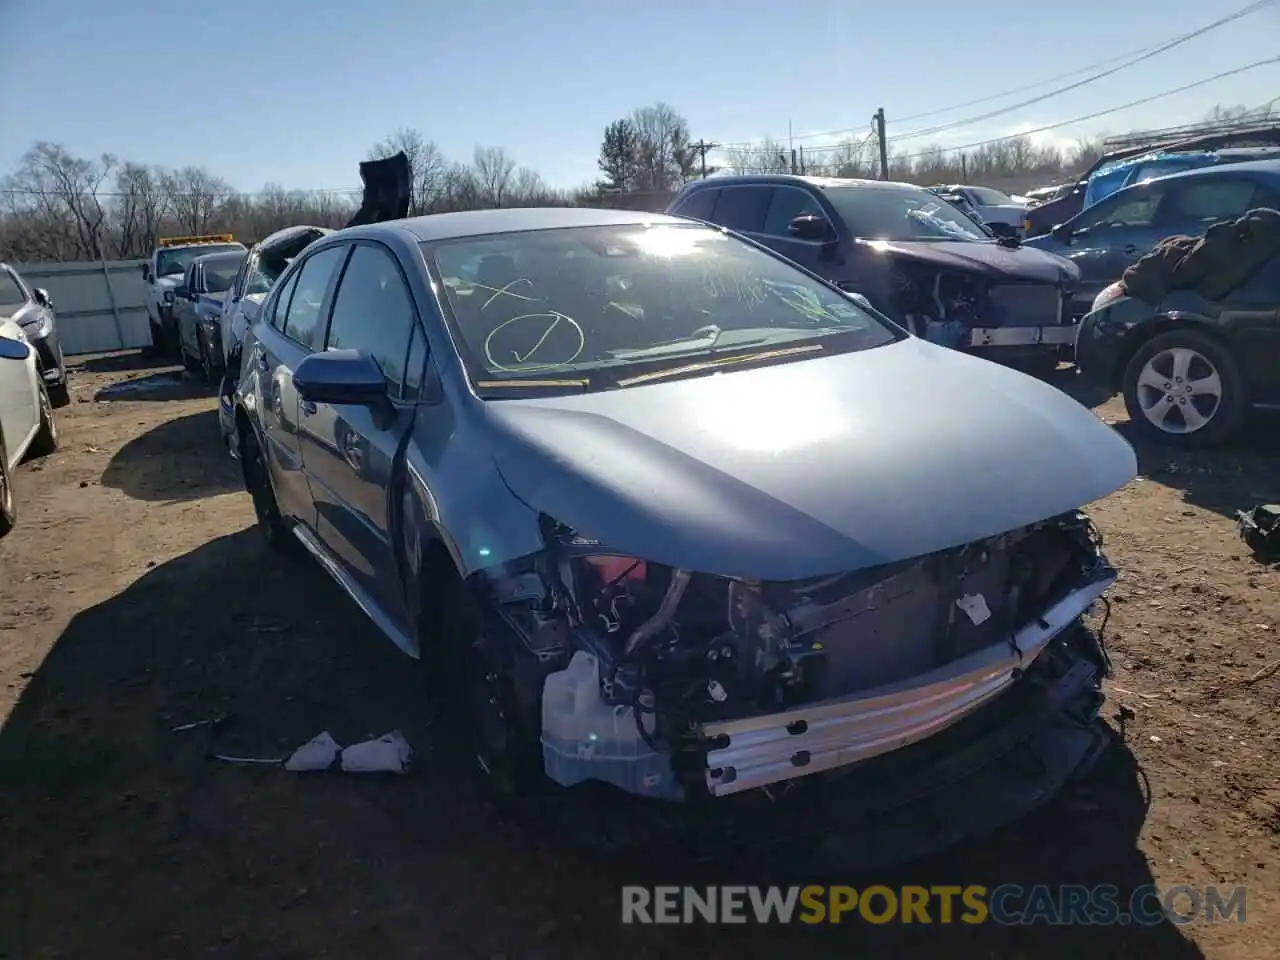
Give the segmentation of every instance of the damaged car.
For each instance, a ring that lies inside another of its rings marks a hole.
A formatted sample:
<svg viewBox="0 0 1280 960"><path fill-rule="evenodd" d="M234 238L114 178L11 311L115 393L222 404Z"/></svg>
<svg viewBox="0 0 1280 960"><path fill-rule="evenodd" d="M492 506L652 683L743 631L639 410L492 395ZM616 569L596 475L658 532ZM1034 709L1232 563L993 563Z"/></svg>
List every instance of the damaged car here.
<svg viewBox="0 0 1280 960"><path fill-rule="evenodd" d="M892 182L780 175L711 178L686 185L666 213L714 223L744 235L844 289L863 293L875 308L927 340L1039 373L1049 372L1068 356L1076 332L1068 310L1080 272L1062 257L1023 247L1010 226L1001 223L984 225L944 198L922 187Z"/></svg>
<svg viewBox="0 0 1280 960"><path fill-rule="evenodd" d="M315 241L281 276L247 336L234 414L245 484L267 543L284 551L301 544L455 705L486 783L502 796L597 781L667 805L826 784L889 755L907 757L935 790L952 783L980 744L993 760L1017 746L1044 755L1034 796L1047 796L1103 742L1096 716L1106 655L1080 618L1117 577L1082 506L1123 486L1137 471L1130 445L1067 395L1027 375L916 338L851 295L726 230L663 215L583 209L510 209L437 215L347 229ZM963 729L962 745L948 744L950 774L915 755Z"/></svg>

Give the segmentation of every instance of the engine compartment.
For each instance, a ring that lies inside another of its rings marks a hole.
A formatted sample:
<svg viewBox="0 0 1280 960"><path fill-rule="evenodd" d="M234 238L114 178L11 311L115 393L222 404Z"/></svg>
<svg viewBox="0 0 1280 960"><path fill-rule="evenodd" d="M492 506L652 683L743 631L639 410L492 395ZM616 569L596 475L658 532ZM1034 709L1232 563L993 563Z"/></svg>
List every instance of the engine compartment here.
<svg viewBox="0 0 1280 960"><path fill-rule="evenodd" d="M967 349L988 346L1025 346L1040 342L1036 337L1027 338L1028 328L1063 328L1064 336L1052 342L1063 344L1069 342L1071 328L1063 323L1069 304L1069 295L1061 286L1040 282L1003 282L972 271L949 270L907 261L894 264L890 274L890 309L916 336L953 349Z"/></svg>
<svg viewBox="0 0 1280 960"><path fill-rule="evenodd" d="M564 785L601 778L636 793L681 800L700 788L714 744L703 735L709 725L779 713L902 685L993 647L1019 651L1013 637L1062 598L1110 570L1090 519L1077 511L992 538L884 566L799 582L759 583L673 569L621 554L545 517L547 550L493 579L495 608L521 645L512 660L514 684L529 716L540 715L547 774Z"/></svg>

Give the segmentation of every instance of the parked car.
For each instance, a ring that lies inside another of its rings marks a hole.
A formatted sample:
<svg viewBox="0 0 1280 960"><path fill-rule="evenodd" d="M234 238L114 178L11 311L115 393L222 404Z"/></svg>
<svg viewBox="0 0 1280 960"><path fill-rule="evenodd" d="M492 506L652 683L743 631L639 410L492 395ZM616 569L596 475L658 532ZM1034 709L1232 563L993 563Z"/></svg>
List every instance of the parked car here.
<svg viewBox="0 0 1280 960"><path fill-rule="evenodd" d="M245 244L235 241L231 234L218 234L161 238L150 259L141 265L141 271L147 287L146 304L153 350L163 355L172 355L181 358L174 309L177 289L192 262L204 254L234 252L245 253Z"/></svg>
<svg viewBox="0 0 1280 960"><path fill-rule="evenodd" d="M861 292L880 311L926 339L993 359L1022 364L1038 372L1053 368L1067 355L1075 334L1066 312L1078 277L1077 269L1062 258L1019 246L1015 237L997 238L950 203L920 186L887 182L788 176L747 176L695 181L684 188L667 210L669 214L699 219L737 231L842 288Z"/></svg>
<svg viewBox="0 0 1280 960"><path fill-rule="evenodd" d="M192 261L175 291L174 312L179 352L184 365L191 371L202 371L207 383L217 383L223 370L221 323L224 299L241 266L247 258L247 252L205 254Z"/></svg>
<svg viewBox="0 0 1280 960"><path fill-rule="evenodd" d="M219 327L220 337L218 350L224 372L219 389L220 431L223 443L233 449L234 425L232 414L232 396L241 370L241 345L247 331L256 318L263 302L277 280L295 257L311 243L333 232L326 228L311 226L292 226L273 233L253 246L242 263L224 297Z"/></svg>
<svg viewBox="0 0 1280 960"><path fill-rule="evenodd" d="M945 195L954 195L962 197L972 208L984 224L1003 223L1020 233L1029 204L1024 200L1020 201L1001 191L988 187L963 184L957 184L934 188Z"/></svg>
<svg viewBox="0 0 1280 960"><path fill-rule="evenodd" d="M1280 410L1280 213L1262 210L1248 215L1255 223L1249 243L1260 244L1255 253L1239 246L1242 230L1236 222L1223 224L1208 233L1199 250L1173 259L1156 255L1099 294L1092 310L1082 321L1076 348L1076 368L1086 383L1111 393L1122 393L1132 426L1146 438L1177 446L1215 446L1234 437L1250 410ZM1232 264L1233 277L1225 277L1227 270L1206 271L1191 258L1207 255ZM1148 264L1153 268L1154 280L1137 275ZM1214 242L1225 242L1231 249L1209 251Z"/></svg>
<svg viewBox="0 0 1280 960"><path fill-rule="evenodd" d="M1213 222L1235 218L1256 207L1280 208L1280 159L1199 168L1140 183L1113 194L1045 235L1024 240L1026 245L1069 259L1079 270L1081 279L1071 308L1074 316L1082 316L1102 289L1120 278L1125 269L1147 254L1160 240L1173 235L1200 235Z"/></svg>
<svg viewBox="0 0 1280 960"><path fill-rule="evenodd" d="M1101 157L1082 174L1071 188L1052 200L1043 202L1029 209L1024 220L1024 236L1031 237L1044 234L1080 213L1085 207L1087 190L1093 177L1120 161L1125 161L1158 151L1165 155L1193 151L1218 151L1226 160L1245 162L1255 159L1257 155L1239 148L1280 146L1280 126L1272 125L1240 129L1186 138L1178 141L1146 143L1114 151Z"/></svg>
<svg viewBox="0 0 1280 960"><path fill-rule="evenodd" d="M40 371L36 351L20 325L12 319L0 318L0 537L7 535L17 523L18 511L12 480L12 472L25 458L46 455L56 450L58 439L53 407Z"/></svg>
<svg viewBox="0 0 1280 960"><path fill-rule="evenodd" d="M53 302L46 289L30 287L15 269L0 261L0 320L11 319L21 326L29 343L35 351L41 377L54 407L59 408L70 403L70 391L66 366L58 334Z"/></svg>
<svg viewBox="0 0 1280 960"><path fill-rule="evenodd" d="M245 482L269 545L303 544L396 645L419 660L459 710L483 776L497 794L596 780L654 799L685 801L789 784L796 790L850 789L836 775L890 751L933 791L956 788L956 822L930 836L962 835L973 817L1012 816L1052 792L1105 740L1096 718L1104 657L1079 618L1115 578L1080 507L1120 487L1137 472L1129 444L1064 393L1031 377L923 341L775 253L724 230L664 215L584 209L509 209L439 215L348 229L315 241L280 277L246 338L235 416ZM962 738L968 776L954 788L956 755L943 731ZM1009 760L1018 741L1046 765ZM1001 801L973 805L979 780ZM1005 775L1039 790L1008 788Z"/></svg>

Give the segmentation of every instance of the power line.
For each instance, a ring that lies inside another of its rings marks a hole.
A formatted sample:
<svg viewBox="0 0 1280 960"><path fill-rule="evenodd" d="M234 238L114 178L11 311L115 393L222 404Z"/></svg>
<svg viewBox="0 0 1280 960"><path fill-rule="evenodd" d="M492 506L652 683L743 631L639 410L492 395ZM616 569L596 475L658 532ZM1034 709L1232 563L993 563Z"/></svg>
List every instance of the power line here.
<svg viewBox="0 0 1280 960"><path fill-rule="evenodd" d="M992 138L956 146L943 148L946 153L954 153L1049 131L1095 119L1148 103L1267 65L1280 64L1280 57L1273 57L1252 63L1108 109L1023 131L1016 134ZM930 155L930 151L894 158L900 160L908 160Z"/></svg>
<svg viewBox="0 0 1280 960"><path fill-rule="evenodd" d="M1058 88L1026 101L1008 106L977 117L973 117L887 138L892 142L974 124L1073 90L1147 60L1273 4L1277 0L1259 0L1245 7L1215 21L1157 44L1111 58L1056 76L963 103L893 119L898 123L919 119L989 102L1032 89L1119 61L1123 61L1111 69L1092 75L1065 87ZM795 136L795 140L813 139L851 133L850 127ZM748 147L757 145L760 141L744 141L722 145L726 147ZM816 147L809 150L824 150L828 147Z"/></svg>
<svg viewBox="0 0 1280 960"><path fill-rule="evenodd" d="M1074 90L1109 76L1166 52L1207 33L1274 4L1277 0L1258 0L1244 8L1205 26L1167 42L1146 53L1128 60L1107 70L1092 74L1078 81L1023 101L963 120L941 124L890 137L890 142L922 137L986 121Z"/></svg>
<svg viewBox="0 0 1280 960"><path fill-rule="evenodd" d="M217 199L248 198L283 195L287 199L300 196L329 195L343 194L358 195L363 193L364 187L343 187L339 188L314 188L275 190L235 191L219 196L204 192L180 192L172 193L160 191L164 199L205 199L213 197ZM38 196L48 192L27 188L0 188L0 195L17 196ZM113 198L138 197L139 194L119 191L91 191L85 190L84 195L92 195L98 198Z"/></svg>

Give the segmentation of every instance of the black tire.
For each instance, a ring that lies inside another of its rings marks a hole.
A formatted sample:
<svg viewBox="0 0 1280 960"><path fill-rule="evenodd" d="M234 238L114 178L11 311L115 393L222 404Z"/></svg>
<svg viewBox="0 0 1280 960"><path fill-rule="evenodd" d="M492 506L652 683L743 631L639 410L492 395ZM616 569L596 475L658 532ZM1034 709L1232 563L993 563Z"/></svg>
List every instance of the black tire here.
<svg viewBox="0 0 1280 960"><path fill-rule="evenodd" d="M200 367L205 382L211 385L218 385L220 381L219 373L212 359L210 349L206 344L203 335L197 333L197 340L200 358Z"/></svg>
<svg viewBox="0 0 1280 960"><path fill-rule="evenodd" d="M71 397L68 382L64 381L49 388L48 391L51 403L54 409L61 409L71 403Z"/></svg>
<svg viewBox="0 0 1280 960"><path fill-rule="evenodd" d="M27 453L28 459L46 456L56 451L59 443L56 422L50 397L45 387L41 384L39 393L40 415L40 424L39 429L28 448Z"/></svg>
<svg viewBox="0 0 1280 960"><path fill-rule="evenodd" d="M1177 329L1157 335L1140 345L1126 366L1123 378L1123 395L1131 423L1140 436L1148 440L1184 448L1212 447L1227 441L1240 426L1245 410L1244 383L1237 364L1227 347L1211 335L1190 329ZM1215 403L1208 392L1195 393L1193 382L1204 382L1210 373L1217 375L1218 393ZM1179 372L1173 366L1177 351L1189 351L1192 356L1183 377L1175 376ZM1143 383L1144 372L1151 364L1149 372L1166 378L1154 384ZM1171 430L1156 424L1159 414L1148 415L1148 410L1157 411L1165 405L1169 408L1162 420ZM1204 424L1191 430L1192 420L1204 417Z"/></svg>
<svg viewBox="0 0 1280 960"><path fill-rule="evenodd" d="M162 328L154 321L149 321L149 327L151 339L151 344L146 348L146 352L152 356L158 358L163 358L165 354L165 342Z"/></svg>
<svg viewBox="0 0 1280 960"><path fill-rule="evenodd" d="M0 537L7 535L15 527L18 517L16 499L13 490L8 463L7 453L3 437L0 435Z"/></svg>
<svg viewBox="0 0 1280 960"><path fill-rule="evenodd" d="M550 784L543 771L539 733L541 718L532 716L533 705L520 703L499 637L495 636L494 627L483 614L476 594L466 583L455 579L446 594L436 630L423 631L422 660L428 671L437 671L432 686L448 685L443 694L453 722L459 727L471 763L486 796L501 809L520 799L544 791Z"/></svg>
<svg viewBox="0 0 1280 960"><path fill-rule="evenodd" d="M241 461L245 485L253 501L258 527L270 549L282 555L297 555L302 547L280 512L262 449L252 428L246 427L241 429L239 437Z"/></svg>
<svg viewBox="0 0 1280 960"><path fill-rule="evenodd" d="M187 348L184 342L178 337L178 348L180 359L185 370L191 373L202 373L203 367L202 358L198 356L193 357L187 352Z"/></svg>

